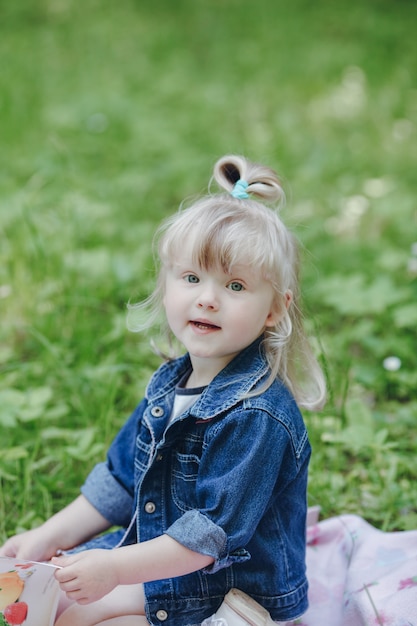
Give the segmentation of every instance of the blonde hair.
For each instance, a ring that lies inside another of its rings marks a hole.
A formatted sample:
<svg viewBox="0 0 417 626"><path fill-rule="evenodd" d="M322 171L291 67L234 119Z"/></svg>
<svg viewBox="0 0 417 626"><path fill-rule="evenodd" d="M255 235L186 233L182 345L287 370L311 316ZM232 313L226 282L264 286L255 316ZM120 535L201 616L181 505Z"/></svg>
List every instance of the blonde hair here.
<svg viewBox="0 0 417 626"><path fill-rule="evenodd" d="M253 198L258 198L278 205L284 201L285 195L277 175L271 169L249 161L241 156L230 155L222 157L215 164L213 178L226 193L209 194L165 220L156 233L157 250L160 266L156 288L151 296L144 302L129 306L128 324L130 329L136 332L152 326L162 310L166 270L183 249L185 241L191 242L193 261L204 269L219 266L227 272L238 263L261 269L262 277L271 283L275 294L275 309L278 313L276 326L267 328L264 334L263 349L270 371L267 381L255 394L261 393L278 377L288 386L300 406L311 410L321 408L325 398L325 383L323 374L303 328L299 299L299 258L297 241L278 216L278 212ZM244 181L247 198L242 199L231 196L237 181ZM139 320L145 310L148 314L145 320ZM165 321L165 330L169 331Z"/></svg>

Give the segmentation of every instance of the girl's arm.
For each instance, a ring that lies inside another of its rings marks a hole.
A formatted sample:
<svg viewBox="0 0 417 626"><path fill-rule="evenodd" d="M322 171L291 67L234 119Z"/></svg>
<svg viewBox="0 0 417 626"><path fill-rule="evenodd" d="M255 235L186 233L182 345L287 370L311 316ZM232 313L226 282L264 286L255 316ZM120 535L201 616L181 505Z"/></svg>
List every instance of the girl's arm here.
<svg viewBox="0 0 417 626"><path fill-rule="evenodd" d="M52 560L54 564L63 567L55 575L67 597L81 604L86 604L98 600L118 585L141 583L149 581L181 576L206 567L214 561L213 557L192 551L167 535L163 535L154 539L141 543L111 550L90 550L66 557L57 557Z"/></svg>
<svg viewBox="0 0 417 626"><path fill-rule="evenodd" d="M69 549L105 530L110 527L110 523L91 505L85 497L81 495L70 504L49 519L40 527L12 537L0 548L0 556L6 556L29 560L43 561L51 559L60 550Z"/></svg>

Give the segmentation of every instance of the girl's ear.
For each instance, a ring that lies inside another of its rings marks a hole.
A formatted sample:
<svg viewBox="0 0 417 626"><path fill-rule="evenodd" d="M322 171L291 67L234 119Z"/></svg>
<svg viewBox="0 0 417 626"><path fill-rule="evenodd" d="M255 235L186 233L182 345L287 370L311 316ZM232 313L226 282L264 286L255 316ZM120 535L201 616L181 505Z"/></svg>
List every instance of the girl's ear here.
<svg viewBox="0 0 417 626"><path fill-rule="evenodd" d="M274 302L265 322L265 327L269 327L268 328L276 326L279 322L281 317L282 317L282 312L279 307L277 302Z"/></svg>
<svg viewBox="0 0 417 626"><path fill-rule="evenodd" d="M287 290L284 295L285 302L285 306L288 311L290 307L293 300L293 294L291 290Z"/></svg>
<svg viewBox="0 0 417 626"><path fill-rule="evenodd" d="M274 303L274 305L272 309L268 315L265 323L265 327L272 327L276 325L280 320L283 316L283 311L281 307L278 307L278 303ZM293 300L293 295L291 290L287 290L283 297L283 303L287 312L290 307Z"/></svg>
<svg viewBox="0 0 417 626"><path fill-rule="evenodd" d="M271 310L273 311L270 311L266 319L265 323L265 327L272 327L276 325L278 317L279 317L275 310Z"/></svg>

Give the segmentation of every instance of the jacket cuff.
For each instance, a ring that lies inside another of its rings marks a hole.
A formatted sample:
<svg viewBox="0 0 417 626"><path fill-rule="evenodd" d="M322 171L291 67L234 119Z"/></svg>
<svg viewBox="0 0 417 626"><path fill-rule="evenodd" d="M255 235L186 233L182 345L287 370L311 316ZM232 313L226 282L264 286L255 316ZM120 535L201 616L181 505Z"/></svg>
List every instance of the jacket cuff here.
<svg viewBox="0 0 417 626"><path fill-rule="evenodd" d="M80 491L86 498L98 511L102 515L113 525L127 526L131 518L133 500L131 496L116 479L111 473L106 463L102 462L95 466L87 478Z"/></svg>
<svg viewBox="0 0 417 626"><path fill-rule="evenodd" d="M244 549L234 551L230 553L228 550L228 539L225 531L198 510L190 510L177 520L167 529L166 534L191 550L215 558L214 562L202 570L207 573L214 573L221 569L230 565L233 563L245 561L250 558L250 554Z"/></svg>

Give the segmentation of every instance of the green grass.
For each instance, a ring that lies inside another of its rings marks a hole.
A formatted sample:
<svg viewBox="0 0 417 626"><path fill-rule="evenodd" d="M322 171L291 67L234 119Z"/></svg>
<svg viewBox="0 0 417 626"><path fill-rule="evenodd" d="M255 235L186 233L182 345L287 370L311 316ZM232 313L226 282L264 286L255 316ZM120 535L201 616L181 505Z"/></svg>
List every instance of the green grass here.
<svg viewBox="0 0 417 626"><path fill-rule="evenodd" d="M416 177L417 53L414 33L417 5L406 0L294 2L279 0L222 0L132 1L22 0L0 6L0 509L0 540L17 530L33 527L75 496L89 469L103 457L108 444L143 393L149 375L158 364L146 338L127 333L125 326L126 301L146 296L154 280L150 244L153 231L164 216L173 212L181 201L205 190L214 160L227 152L239 152L277 168L284 180L289 202L282 216L296 232L305 248L303 282L307 326L313 335L329 381L329 402L322 414L305 414L314 450L310 478L310 503L321 504L324 516L353 511L386 530L417 528L415 493L417 438L417 249ZM388 355L401 358L401 369L387 372L382 363Z"/></svg>

